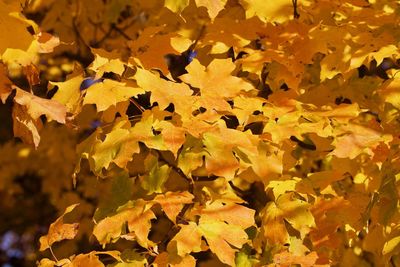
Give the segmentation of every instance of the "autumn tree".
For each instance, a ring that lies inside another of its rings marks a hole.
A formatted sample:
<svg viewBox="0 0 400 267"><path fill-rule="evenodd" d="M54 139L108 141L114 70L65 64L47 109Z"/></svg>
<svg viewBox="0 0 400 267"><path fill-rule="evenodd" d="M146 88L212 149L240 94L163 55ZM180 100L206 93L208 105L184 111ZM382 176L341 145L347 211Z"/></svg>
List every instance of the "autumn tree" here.
<svg viewBox="0 0 400 267"><path fill-rule="evenodd" d="M38 266L239 266L400 266L400 149L400 77L397 72L400 67L400 4L395 0L142 0L0 0L0 79L1 119L0 188L2 219L0 226L3 243L12 235L30 233L31 252L25 255L25 264L37 262ZM3 253L9 253L10 247L1 247ZM6 137L11 130L15 138Z"/></svg>

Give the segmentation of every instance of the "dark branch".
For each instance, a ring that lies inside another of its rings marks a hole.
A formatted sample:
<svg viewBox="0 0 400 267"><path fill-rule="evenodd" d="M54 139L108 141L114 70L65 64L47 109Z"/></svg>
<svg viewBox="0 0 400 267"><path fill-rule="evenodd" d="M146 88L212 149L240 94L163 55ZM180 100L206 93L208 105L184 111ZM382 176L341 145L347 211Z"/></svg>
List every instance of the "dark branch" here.
<svg viewBox="0 0 400 267"><path fill-rule="evenodd" d="M300 15L297 10L297 0L292 0L293 10L293 15L294 19L298 19L300 16Z"/></svg>

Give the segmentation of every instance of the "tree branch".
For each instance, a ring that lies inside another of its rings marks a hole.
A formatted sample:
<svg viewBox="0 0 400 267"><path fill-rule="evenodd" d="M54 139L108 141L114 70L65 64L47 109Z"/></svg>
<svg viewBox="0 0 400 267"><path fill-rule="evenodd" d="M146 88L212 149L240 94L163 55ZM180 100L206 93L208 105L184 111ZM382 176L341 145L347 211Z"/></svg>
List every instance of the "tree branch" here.
<svg viewBox="0 0 400 267"><path fill-rule="evenodd" d="M294 19L298 19L300 16L300 15L297 10L297 0L292 0L293 10L293 15Z"/></svg>

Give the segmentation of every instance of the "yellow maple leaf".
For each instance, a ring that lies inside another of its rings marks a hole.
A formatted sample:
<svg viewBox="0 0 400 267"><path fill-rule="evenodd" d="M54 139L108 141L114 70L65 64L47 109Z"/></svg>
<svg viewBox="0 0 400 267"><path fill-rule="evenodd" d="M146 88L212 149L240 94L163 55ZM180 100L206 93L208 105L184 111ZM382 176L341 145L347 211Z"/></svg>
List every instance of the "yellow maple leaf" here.
<svg viewBox="0 0 400 267"><path fill-rule="evenodd" d="M98 111L104 111L110 107L116 105L117 103L129 100L129 98L144 93L144 92L141 88L128 86L124 83L108 79L105 79L103 82L99 82L94 84L88 88L84 99L83 104L95 104Z"/></svg>
<svg viewBox="0 0 400 267"><path fill-rule="evenodd" d="M189 0L165 0L165 4L164 2L165 7L166 7L172 11L177 13L181 13L189 4Z"/></svg>
<svg viewBox="0 0 400 267"><path fill-rule="evenodd" d="M150 209L152 205L148 205L144 200L137 200L134 202L129 202L118 209L116 214L105 218L96 224L93 230L93 234L104 247L107 243L114 242L121 237L130 240L136 240L142 247L149 248L147 247L153 243L148 238L151 226L151 220L156 218L154 214ZM129 233L124 236L122 231L124 224L127 224Z"/></svg>
<svg viewBox="0 0 400 267"><path fill-rule="evenodd" d="M310 205L306 202L296 198L294 193L286 193L279 196L275 202L271 202L261 211L262 223L263 221L262 232L265 238L272 244L278 243L283 244L287 242L289 237L284 221L290 222L291 226L300 232L302 238L309 232L311 227L315 226L314 218L310 210Z"/></svg>
<svg viewBox="0 0 400 267"><path fill-rule="evenodd" d="M48 120L55 120L60 123L65 123L66 113L66 107L60 103L54 100L43 99L16 87L16 94L14 98L13 116L14 124L13 126L14 134L19 137L28 144L33 144L36 148L39 144L40 140L39 131L43 125L39 117L45 114Z"/></svg>
<svg viewBox="0 0 400 267"><path fill-rule="evenodd" d="M203 6L206 7L208 13L212 21L224 7L227 2L227 0L195 0L197 6L199 7Z"/></svg>
<svg viewBox="0 0 400 267"><path fill-rule="evenodd" d="M58 87L57 91L52 98L52 99L57 101L66 106L68 112L73 113L77 108L81 98L80 85L84 79L82 74L77 76L69 79L63 82L48 82L52 86L56 86Z"/></svg>
<svg viewBox="0 0 400 267"><path fill-rule="evenodd" d="M53 243L61 241L65 239L72 239L77 235L79 223L67 224L63 224L63 218L66 214L71 212L75 207L80 204L74 204L67 207L64 212L55 222L50 225L49 230L47 235L41 237L39 241L40 243L40 251L43 251L50 247Z"/></svg>
<svg viewBox="0 0 400 267"><path fill-rule="evenodd" d="M206 239L211 251L216 254L219 259L224 263L234 267L235 263L235 254L238 250L231 247L241 248L247 241L248 237L246 233L242 227L235 225L231 225L224 222L218 221L204 221L200 217L198 228L201 233Z"/></svg>
<svg viewBox="0 0 400 267"><path fill-rule="evenodd" d="M201 96L219 97L232 98L238 95L243 91L249 91L255 88L249 83L240 78L231 75L236 66L231 59L214 59L206 68L195 58L185 69L189 72L179 77L183 80L183 81L195 87L200 89Z"/></svg>
<svg viewBox="0 0 400 267"><path fill-rule="evenodd" d="M243 6L246 11L246 17L249 18L254 16L258 16L262 21L267 22L276 22L281 23L286 21L292 18L293 10L292 2L288 0L269 1L261 0L240 0L241 5Z"/></svg>
<svg viewBox="0 0 400 267"><path fill-rule="evenodd" d="M143 90L151 92L151 103L157 102L159 106L162 110L168 107L170 103L174 104L175 108L181 110L179 107L183 105L185 106L185 103L181 103L181 96L188 96L192 95L192 90L186 84L169 81L162 79L158 76L147 70L142 69L138 68L136 73L134 77L136 79L137 83Z"/></svg>
<svg viewBox="0 0 400 267"><path fill-rule="evenodd" d="M34 37L26 30L29 24L18 17L14 12L16 11L11 5L7 5L4 1L0 1L0 32L2 33L0 37L0 58L6 50L11 48L16 49L27 50L34 40Z"/></svg>

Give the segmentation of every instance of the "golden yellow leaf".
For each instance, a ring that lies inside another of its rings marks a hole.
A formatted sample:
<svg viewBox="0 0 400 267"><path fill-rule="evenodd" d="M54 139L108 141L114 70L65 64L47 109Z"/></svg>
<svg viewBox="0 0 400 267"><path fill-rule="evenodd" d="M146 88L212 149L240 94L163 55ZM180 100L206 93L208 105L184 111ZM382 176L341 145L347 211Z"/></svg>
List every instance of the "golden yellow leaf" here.
<svg viewBox="0 0 400 267"><path fill-rule="evenodd" d="M185 68L189 72L179 77L183 80L183 81L195 87L200 89L201 96L219 97L232 98L238 95L243 91L249 91L254 89L252 85L240 78L231 75L231 74L237 66L229 59L214 59L207 68L200 64L199 60L195 59Z"/></svg>
<svg viewBox="0 0 400 267"><path fill-rule="evenodd" d="M101 245L105 246L107 243L114 242L121 237L130 240L135 240L143 247L147 248L152 242L147 238L150 231L151 225L150 221L155 218L156 218L154 214L151 210L151 205L146 204L146 202L142 200L136 200L138 201L128 203L118 209L116 214L105 218L96 224L94 228L93 233ZM123 235L123 228L125 224L127 224L129 232L125 235Z"/></svg>
<svg viewBox="0 0 400 267"><path fill-rule="evenodd" d="M11 48L16 49L27 50L31 44L33 42L34 38L27 30L28 23L24 22L23 20L18 18L14 12L16 11L11 5L7 5L4 1L0 1L0 32L2 33L0 39L0 58L6 50Z"/></svg>
<svg viewBox="0 0 400 267"><path fill-rule="evenodd" d="M243 6L246 11L246 17L249 18L254 16L258 16L262 21L267 22L276 22L281 23L286 21L292 18L293 11L292 2L285 0L272 1L258 0L240 0L241 5Z"/></svg>
<svg viewBox="0 0 400 267"><path fill-rule="evenodd" d="M78 231L79 223L68 224L64 224L63 218L66 214L71 212L75 207L80 204L74 204L67 207L64 212L55 222L50 225L49 230L47 235L41 237L39 241L40 243L40 251L43 251L50 247L53 243L61 241L65 239L73 239L76 235Z"/></svg>
<svg viewBox="0 0 400 267"><path fill-rule="evenodd" d="M49 82L51 86L56 86L58 87L57 91L52 98L52 99L57 101L66 106L68 112L73 113L76 109L77 108L80 101L81 95L80 88L81 84L84 79L82 75L78 75L78 76L65 80L67 81L61 82Z"/></svg>
<svg viewBox="0 0 400 267"><path fill-rule="evenodd" d="M242 227L235 225L231 225L223 222L217 221L213 222L211 221L204 221L200 217L198 228L207 241L211 251L216 254L220 261L231 266L234 266L235 260L235 254L237 250L231 247L231 245L237 248L242 248L243 244L247 242L248 237L246 233Z"/></svg>
<svg viewBox="0 0 400 267"><path fill-rule="evenodd" d="M128 86L124 83L108 79L106 79L102 82L99 82L94 84L88 88L85 96L83 104L96 104L97 109L99 112L107 109L112 106L116 106L117 103L129 100L129 98L144 93L144 91L140 88Z"/></svg>
<svg viewBox="0 0 400 267"><path fill-rule="evenodd" d="M166 7L172 11L177 13L181 13L189 4L189 0L165 0L165 7Z"/></svg>
<svg viewBox="0 0 400 267"><path fill-rule="evenodd" d="M200 7L204 6L206 8L209 15L212 21L217 16L220 11L224 9L224 7L227 2L227 0L195 0L197 6Z"/></svg>
<svg viewBox="0 0 400 267"><path fill-rule="evenodd" d="M162 79L158 76L147 70L142 69L138 68L136 74L134 76L138 84L143 90L151 92L151 98L150 96L151 104L157 102L161 110L165 109L170 103L174 104L175 108L178 109L180 105L184 105L184 103L179 103L181 102L180 97L184 96L188 96L192 95L192 90L186 84L169 81Z"/></svg>

